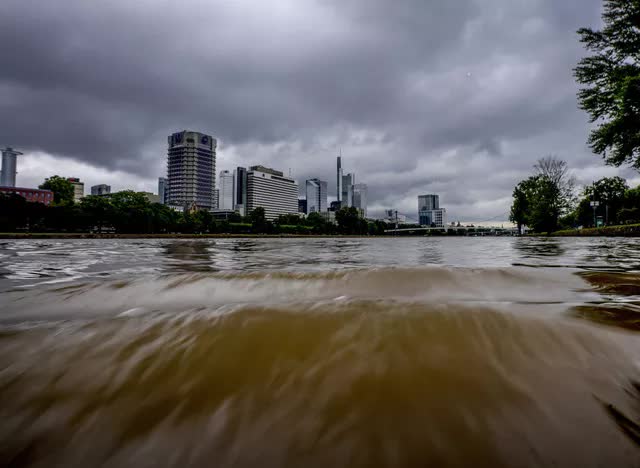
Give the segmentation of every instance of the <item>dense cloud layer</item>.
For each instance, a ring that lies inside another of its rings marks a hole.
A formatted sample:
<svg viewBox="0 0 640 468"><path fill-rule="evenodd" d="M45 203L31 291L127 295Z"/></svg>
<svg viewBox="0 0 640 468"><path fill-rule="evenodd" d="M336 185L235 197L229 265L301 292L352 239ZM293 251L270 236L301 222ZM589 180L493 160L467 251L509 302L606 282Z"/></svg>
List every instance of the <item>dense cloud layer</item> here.
<svg viewBox="0 0 640 468"><path fill-rule="evenodd" d="M584 146L588 131L587 116L577 109L572 69L583 52L574 31L580 26L598 25L602 0L450 0L275 0L270 2L189 0L177 3L159 0L92 2L81 0L4 0L0 5L0 144L10 144L28 153L20 163L19 184L34 185L52 172L84 178L88 184L107 182L119 188L155 189L155 179L164 173L166 134L186 128L211 133L220 140L219 169L232 169L234 165L260 163L293 172L298 180L317 176L328 180L333 194L335 157L341 147L347 169L355 171L359 182L369 183L372 213L390 206L413 215L418 193L439 192L453 219L505 219L514 183L526 175L537 158L551 152L569 161L581 182L620 172L606 167Z"/></svg>

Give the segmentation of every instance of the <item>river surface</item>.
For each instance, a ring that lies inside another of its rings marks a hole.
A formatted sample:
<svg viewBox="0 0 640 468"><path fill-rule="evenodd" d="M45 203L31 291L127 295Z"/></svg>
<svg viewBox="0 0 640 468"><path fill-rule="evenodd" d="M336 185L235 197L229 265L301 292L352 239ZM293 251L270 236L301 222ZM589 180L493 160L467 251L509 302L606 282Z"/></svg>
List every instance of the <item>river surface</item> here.
<svg viewBox="0 0 640 468"><path fill-rule="evenodd" d="M539 467L640 466L640 247L637 239L465 238L126 240L0 240L0 467L401 467L487 466Z"/></svg>

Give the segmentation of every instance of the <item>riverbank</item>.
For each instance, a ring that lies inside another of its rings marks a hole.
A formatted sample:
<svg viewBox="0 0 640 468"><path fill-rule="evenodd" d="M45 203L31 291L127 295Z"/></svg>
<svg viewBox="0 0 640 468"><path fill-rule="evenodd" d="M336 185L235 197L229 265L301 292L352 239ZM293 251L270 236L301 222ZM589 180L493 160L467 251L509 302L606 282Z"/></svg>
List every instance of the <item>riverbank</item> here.
<svg viewBox="0 0 640 468"><path fill-rule="evenodd" d="M97 233L25 233L0 233L0 239L168 239L181 238L188 239L243 238L334 238L338 237L353 238L384 237L382 236L344 235L301 234L225 234L221 233L213 234L183 234L179 233L163 234L151 234Z"/></svg>
<svg viewBox="0 0 640 468"><path fill-rule="evenodd" d="M630 225L606 226L607 227L576 229L557 231L549 235L556 237L640 237L640 224L632 224Z"/></svg>

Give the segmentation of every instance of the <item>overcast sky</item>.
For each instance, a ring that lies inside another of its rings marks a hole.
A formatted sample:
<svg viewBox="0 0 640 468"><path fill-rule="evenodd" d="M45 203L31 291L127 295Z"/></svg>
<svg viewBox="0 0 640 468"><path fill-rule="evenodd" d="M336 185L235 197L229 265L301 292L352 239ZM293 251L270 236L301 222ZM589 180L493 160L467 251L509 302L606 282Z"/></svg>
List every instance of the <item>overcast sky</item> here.
<svg viewBox="0 0 640 468"><path fill-rule="evenodd" d="M18 185L33 187L52 174L81 178L88 186L109 183L114 190L129 188L157 192L157 178L165 174L167 134L184 129L203 131L219 139L218 170L261 163L291 173L302 185L307 177L327 179L331 196L335 194L335 158L341 147L344 168L369 186L369 212L375 215L388 207L415 216L418 194L438 193L452 220L482 221L506 219L514 184L528 175L537 158L552 153L568 161L579 182L588 183L600 177L619 174L640 183L636 171L606 167L585 145L589 129L587 116L577 108L572 69L584 53L575 32L580 26L599 26L602 0L180 0L1 0L0 5L0 145L11 145L25 152L19 161Z"/></svg>

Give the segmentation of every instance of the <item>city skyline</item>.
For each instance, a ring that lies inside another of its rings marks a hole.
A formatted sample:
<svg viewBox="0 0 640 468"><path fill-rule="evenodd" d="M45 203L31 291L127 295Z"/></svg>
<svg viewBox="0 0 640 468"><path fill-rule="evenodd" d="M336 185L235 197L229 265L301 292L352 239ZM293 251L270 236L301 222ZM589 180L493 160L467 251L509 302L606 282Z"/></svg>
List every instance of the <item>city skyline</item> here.
<svg viewBox="0 0 640 468"><path fill-rule="evenodd" d="M483 6L472 0L407 2L392 8L382 2L293 2L281 0L260 6L244 1L198 5L198 11L224 19L224 27L192 34L177 30L170 36L161 35L196 4L187 1L184 10L153 9L151 22L145 5L117 0L103 4L60 1L55 6L7 0L0 21L0 54L5 65L0 72L0 115L5 123L0 130L0 144L21 150L16 185L36 187L47 177L80 175L87 187L104 183L114 190L155 191L165 164L164 137L179 128L191 128L219 138L219 170L258 163L288 171L301 183L315 177L328 181L329 202L336 196L335 157L342 153L357 181L367 183L369 215L379 217L387 207L413 213L417 195L427 192L440 193L447 201L447 211L472 222L507 214L514 185L528 174L537 159L551 153L567 161L581 185L603 176L622 175L633 185L640 183L637 171L607 167L587 149L588 116L578 108L572 69L585 53L574 31L580 27L600 25L601 0L518 2L497 0ZM33 32L21 43L30 54L19 54L5 44L15 44L16 24ZM245 35L247 24L255 30L253 35ZM274 5L282 14L269 15ZM127 52L112 54L113 47ZM37 73L30 64L42 65Z"/></svg>

